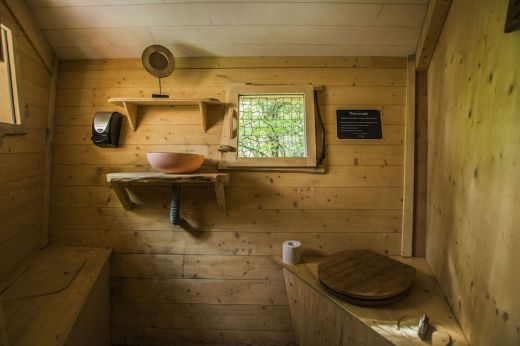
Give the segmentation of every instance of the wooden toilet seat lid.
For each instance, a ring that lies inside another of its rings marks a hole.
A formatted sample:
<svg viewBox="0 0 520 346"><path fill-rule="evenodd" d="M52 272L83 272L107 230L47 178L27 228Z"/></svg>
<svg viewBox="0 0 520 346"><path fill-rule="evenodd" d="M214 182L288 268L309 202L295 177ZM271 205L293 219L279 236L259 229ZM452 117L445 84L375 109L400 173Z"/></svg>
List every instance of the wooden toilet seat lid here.
<svg viewBox="0 0 520 346"><path fill-rule="evenodd" d="M387 299L403 295L413 284L416 272L415 268L393 259L387 256L382 255L372 251L363 249L364 250L352 250L340 252L332 255L320 262L318 266L318 273L319 279L325 286L341 295L358 299L371 300L378 300Z"/></svg>

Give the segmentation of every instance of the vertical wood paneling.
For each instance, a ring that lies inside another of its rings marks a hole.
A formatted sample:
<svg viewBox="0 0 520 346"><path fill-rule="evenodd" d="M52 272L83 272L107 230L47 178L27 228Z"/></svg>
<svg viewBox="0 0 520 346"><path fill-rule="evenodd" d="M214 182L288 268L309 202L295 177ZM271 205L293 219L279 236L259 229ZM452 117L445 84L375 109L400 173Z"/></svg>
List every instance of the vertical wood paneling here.
<svg viewBox="0 0 520 346"><path fill-rule="evenodd" d="M453 1L428 72L428 205L427 258L471 345L518 345L520 341L520 281L518 276L520 239L520 170L520 65L517 60L520 53L520 31L504 34L504 23L509 1L462 0Z"/></svg>
<svg viewBox="0 0 520 346"><path fill-rule="evenodd" d="M42 209L43 199L45 194L43 178L46 154L49 150L46 146L46 127L48 121L53 115L53 107L50 103L53 87L46 63L53 57L49 47L38 31L36 23L32 21L31 15L25 4L12 1L6 1L13 7L10 11L4 2L0 2L0 16L10 24L15 33L16 49L15 53L19 59L18 71L21 75L21 96L26 104L21 105L22 110L27 108L28 114L24 123L28 134L0 138L0 277L28 254L39 247L39 241L42 217L46 214ZM25 34L31 34L31 42ZM11 16L16 13L18 20ZM19 27L16 23L20 24L24 27Z"/></svg>
<svg viewBox="0 0 520 346"><path fill-rule="evenodd" d="M404 59L358 58L260 58L216 59L181 59L175 73L163 82L167 92L176 97L209 97L224 99L228 82L268 83L275 84L312 83L325 86L319 98L328 129L328 154L330 166L326 175L287 173L242 172L233 174L231 184L226 190L228 211L217 211L214 193L210 187L187 187L183 189L183 216L194 228L190 233L168 223L169 188L165 187L131 189L144 203L129 212L124 210L106 182L105 176L108 172L149 170L144 153L148 151L186 151L204 153L208 165L215 165L219 158L217 150L222 129L222 110L209 115L210 127L207 134L202 132L199 115L191 109L150 109L142 115L137 132L130 132L125 122L119 149L99 149L90 143L90 124L94 111L116 109L106 103L109 96L146 96L155 91L155 81L142 71L139 62L134 60L67 62L60 63L57 98L57 120L52 178L50 226L54 242L60 244L107 246L114 248L112 299L114 303L113 342L119 344L219 344L284 345L292 340L291 327L285 322L288 315L287 300L280 267L271 260L272 255L280 256L282 242L290 238L301 239L309 252L323 255L343 249L364 247L391 254L400 253L403 186L403 140L406 75ZM360 107L383 109L383 141L340 141L335 138L335 109Z"/></svg>

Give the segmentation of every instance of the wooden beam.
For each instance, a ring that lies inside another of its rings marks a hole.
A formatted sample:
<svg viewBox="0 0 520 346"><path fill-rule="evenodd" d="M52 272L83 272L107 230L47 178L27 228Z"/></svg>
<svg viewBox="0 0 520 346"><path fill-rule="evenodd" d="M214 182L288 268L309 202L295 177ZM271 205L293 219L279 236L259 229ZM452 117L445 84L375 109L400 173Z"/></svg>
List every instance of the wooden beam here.
<svg viewBox="0 0 520 346"><path fill-rule="evenodd" d="M430 0L429 6L427 12L421 33L420 39L417 47L416 56L417 57L416 66L417 71L427 71L429 65L435 49L451 4L451 0Z"/></svg>
<svg viewBox="0 0 520 346"><path fill-rule="evenodd" d="M49 87L50 88L49 97L49 103L47 119L45 151L44 190L42 212L42 219L40 235L40 247L43 248L47 246L49 241L49 223L50 201L50 191L52 175L51 173L52 165L52 147L54 139L54 130L55 108L57 73L58 62L54 62L54 72L51 79Z"/></svg>
<svg viewBox="0 0 520 346"><path fill-rule="evenodd" d="M427 72L417 72L416 79L417 88L416 101L415 157L415 184L414 207L414 220L413 257L425 257L426 253L426 230L427 208L427 173L428 151L428 107L427 96L428 92L427 87Z"/></svg>
<svg viewBox="0 0 520 346"><path fill-rule="evenodd" d="M414 168L415 162L414 158L415 136L415 103L416 85L415 56L408 56L406 96L405 134L404 167L404 179L403 202L402 237L401 255L406 257L413 256L413 225L414 203Z"/></svg>

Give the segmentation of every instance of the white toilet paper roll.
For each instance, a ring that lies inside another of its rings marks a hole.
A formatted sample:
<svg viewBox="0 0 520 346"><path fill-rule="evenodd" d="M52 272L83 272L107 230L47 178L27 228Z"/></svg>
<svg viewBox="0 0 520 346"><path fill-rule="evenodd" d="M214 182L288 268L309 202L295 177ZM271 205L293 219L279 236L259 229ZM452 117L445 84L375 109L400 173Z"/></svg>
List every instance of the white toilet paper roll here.
<svg viewBox="0 0 520 346"><path fill-rule="evenodd" d="M283 262L289 264L297 264L300 262L301 250L301 243L300 241L292 240L288 240L283 243Z"/></svg>

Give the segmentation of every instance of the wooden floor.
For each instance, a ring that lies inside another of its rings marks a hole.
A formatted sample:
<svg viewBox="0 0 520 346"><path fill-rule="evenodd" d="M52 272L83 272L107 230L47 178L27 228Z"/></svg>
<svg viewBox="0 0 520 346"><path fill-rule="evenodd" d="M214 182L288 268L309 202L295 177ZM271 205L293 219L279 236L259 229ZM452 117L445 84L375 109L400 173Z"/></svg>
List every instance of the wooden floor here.
<svg viewBox="0 0 520 346"><path fill-rule="evenodd" d="M51 197L51 232L54 243L112 247L114 251L112 266L113 342L119 344L152 345L209 344L285 345L293 341L287 298L281 268L270 259L272 255L280 254L282 241L298 238L312 253L325 254L351 248L369 248L383 253L399 254L401 240L404 114L406 75L406 58L304 58L178 59L176 73L162 82L166 92L177 98L215 98L225 102L227 84L233 81L264 84L309 83L325 86L319 97L320 111L327 127L328 174L324 175L289 173L234 173L226 190L226 212L218 212L213 186L183 188L182 215L197 230L189 233L168 223L169 187L137 187L132 190L143 202L131 211L125 210L106 181L105 173L149 170L145 156L147 151L184 151L204 154L209 164L216 164L222 128L223 109L211 107L207 135L201 127L199 111L197 107L150 108L140 116L137 131L133 133L124 122L120 149L100 149L90 142L92 116L98 110L118 110L106 101L112 97L150 97L158 82L144 72L139 60L116 60L61 63L58 83ZM335 138L336 108L368 108L383 109L383 140L359 142Z"/></svg>

